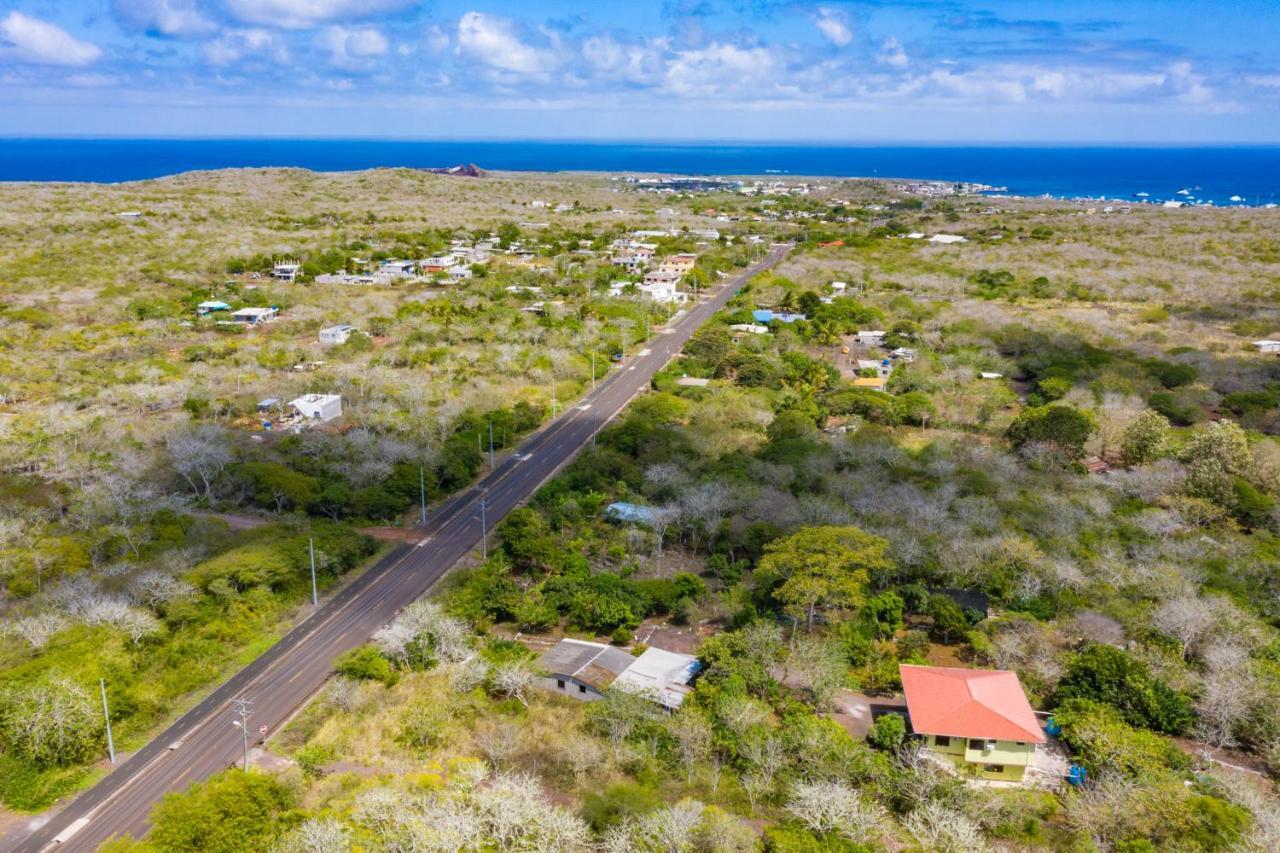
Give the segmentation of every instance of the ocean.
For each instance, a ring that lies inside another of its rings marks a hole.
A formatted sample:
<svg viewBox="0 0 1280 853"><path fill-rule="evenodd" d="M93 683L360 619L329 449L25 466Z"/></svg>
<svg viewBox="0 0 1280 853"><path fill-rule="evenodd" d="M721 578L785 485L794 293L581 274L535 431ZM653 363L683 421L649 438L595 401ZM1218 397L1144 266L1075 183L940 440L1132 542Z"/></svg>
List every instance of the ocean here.
<svg viewBox="0 0 1280 853"><path fill-rule="evenodd" d="M526 171L584 171L713 175L814 175L844 177L892 177L971 182L1003 187L1014 195L1161 201L1170 199L1257 205L1280 202L1280 146L1162 147L1077 146L815 145L603 143L519 141L421 141L245 139L0 139L0 181L126 182L197 170L243 167L289 166L321 171L344 171L383 167L444 167L470 162L487 169Z"/></svg>

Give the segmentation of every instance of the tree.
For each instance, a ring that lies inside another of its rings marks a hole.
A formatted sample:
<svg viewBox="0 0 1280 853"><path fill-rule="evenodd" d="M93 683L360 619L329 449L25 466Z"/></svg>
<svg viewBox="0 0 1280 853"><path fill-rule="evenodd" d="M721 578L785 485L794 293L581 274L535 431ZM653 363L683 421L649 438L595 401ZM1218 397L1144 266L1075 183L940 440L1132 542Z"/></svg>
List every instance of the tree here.
<svg viewBox="0 0 1280 853"><path fill-rule="evenodd" d="M845 781L828 781L798 782L792 788L785 809L817 835L838 834L853 842L875 842L888 825L888 814L878 805L864 799L862 795Z"/></svg>
<svg viewBox="0 0 1280 853"><path fill-rule="evenodd" d="M929 598L928 613L932 620L931 633L939 642L950 644L956 636L964 637L971 626L969 620L960 606L948 596L936 593Z"/></svg>
<svg viewBox="0 0 1280 853"><path fill-rule="evenodd" d="M889 751L897 750L905 740L906 734L906 725L902 716L894 713L887 713L876 719L868 733L867 740L869 744L879 749Z"/></svg>
<svg viewBox="0 0 1280 853"><path fill-rule="evenodd" d="M287 821L294 804L290 790L274 778L259 773L230 770L196 785L186 792L167 795L152 811L152 828L147 839L162 853L239 853L244 850L267 850L288 827Z"/></svg>
<svg viewBox="0 0 1280 853"><path fill-rule="evenodd" d="M608 738L612 746L615 761L620 759L623 744L639 726L655 717L654 704L649 697L639 692L618 687L611 687L605 691L601 700L589 704L586 711L588 728L592 731Z"/></svg>
<svg viewBox="0 0 1280 853"><path fill-rule="evenodd" d="M1247 476L1252 464L1247 437L1239 425L1231 421L1218 421L1196 430L1182 453L1182 459L1188 466L1186 489L1190 495L1214 502L1220 506L1229 507L1233 505L1235 478Z"/></svg>
<svg viewBox="0 0 1280 853"><path fill-rule="evenodd" d="M1161 414L1152 410L1146 410L1135 419L1124 431L1121 444L1121 456L1124 463L1130 466L1146 464L1156 460L1167 443L1170 426L1169 420Z"/></svg>
<svg viewBox="0 0 1280 853"><path fill-rule="evenodd" d="M175 471L183 478L197 495L207 500L211 499L214 485L218 476L232 462L232 454L222 430L211 426L202 426L183 432L173 433L166 437L166 447Z"/></svg>
<svg viewBox="0 0 1280 853"><path fill-rule="evenodd" d="M56 673L28 686L11 686L0 688L0 746L9 753L40 767L63 766L88 761L100 752L103 742L103 723L99 709L88 692L67 678Z"/></svg>
<svg viewBox="0 0 1280 853"><path fill-rule="evenodd" d="M1009 426L1006 434L1016 448L1031 444L1047 444L1072 460L1083 456L1085 443L1097 429L1097 423L1093 415L1066 404L1055 404L1024 409Z"/></svg>
<svg viewBox="0 0 1280 853"><path fill-rule="evenodd" d="M1176 734L1186 729L1193 717L1190 705L1185 699L1151 674L1146 664L1121 650L1110 646L1092 643L1068 657L1066 668L1055 693L1055 705L1071 699L1087 699L1114 707L1130 725Z"/></svg>
<svg viewBox="0 0 1280 853"><path fill-rule="evenodd" d="M527 662L519 660L505 662L495 667L492 671L490 676L493 690L500 695L515 699L527 707L526 693L536 685L539 677L537 673Z"/></svg>
<svg viewBox="0 0 1280 853"><path fill-rule="evenodd" d="M1191 595L1182 595L1165 601L1152 615L1152 621L1159 630L1179 641L1181 656L1185 660L1190 650L1209 633L1217 621L1214 601Z"/></svg>
<svg viewBox="0 0 1280 853"><path fill-rule="evenodd" d="M364 645L350 651L341 656L335 664L335 670L338 674L351 679L379 681L389 687L397 683L399 676L388 661L374 645Z"/></svg>
<svg viewBox="0 0 1280 853"><path fill-rule="evenodd" d="M804 528L792 535L772 542L765 546L757 571L783 579L772 595L794 615L805 618L810 631L817 609L825 607L855 608L862 603L870 573L889 570L891 564L886 555L889 542L850 526L820 526Z"/></svg>
<svg viewBox="0 0 1280 853"><path fill-rule="evenodd" d="M684 768L687 782L692 782L694 770L698 762L705 760L711 751L713 731L705 716L698 710L690 706L685 706L677 713L668 718L666 725L667 730L675 741L680 762Z"/></svg>

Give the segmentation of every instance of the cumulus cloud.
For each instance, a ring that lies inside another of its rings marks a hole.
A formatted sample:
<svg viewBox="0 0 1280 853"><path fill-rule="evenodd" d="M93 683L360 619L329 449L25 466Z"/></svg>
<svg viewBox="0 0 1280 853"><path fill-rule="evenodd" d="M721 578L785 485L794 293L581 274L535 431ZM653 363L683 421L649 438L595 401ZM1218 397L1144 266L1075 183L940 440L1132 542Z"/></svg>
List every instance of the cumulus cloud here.
<svg viewBox="0 0 1280 853"><path fill-rule="evenodd" d="M218 67L225 67L240 63L283 65L288 61L288 50L282 39L276 34L265 29L253 28L249 29L227 31L218 38L203 45L200 52L208 64Z"/></svg>
<svg viewBox="0 0 1280 853"><path fill-rule="evenodd" d="M12 10L0 23L0 57L32 64L78 67L91 64L101 58L102 52L95 44L77 39L52 23Z"/></svg>
<svg viewBox="0 0 1280 853"><path fill-rule="evenodd" d="M418 4L419 0L226 0L227 10L241 22L290 29L310 29L333 21L365 18L382 13L399 11Z"/></svg>
<svg viewBox="0 0 1280 853"><path fill-rule="evenodd" d="M853 39L853 30L846 14L840 10L824 6L818 8L815 17L815 24L824 37L833 44L840 47L850 44Z"/></svg>
<svg viewBox="0 0 1280 853"><path fill-rule="evenodd" d="M546 73L558 64L554 52L539 49L525 42L514 22L508 19L473 11L463 15L458 24L457 39L457 54L498 70L528 74Z"/></svg>
<svg viewBox="0 0 1280 853"><path fill-rule="evenodd" d="M728 43L715 42L702 48L677 51L667 70L665 81L666 87L674 93L689 96L713 96L747 87L754 87L766 82L775 83L778 62L770 51L763 47L742 47Z"/></svg>
<svg viewBox="0 0 1280 853"><path fill-rule="evenodd" d="M326 28L317 39L320 46L330 54L331 65L348 70L369 70L372 60L385 56L389 50L389 41L379 29L372 27L348 28L336 25Z"/></svg>
<svg viewBox="0 0 1280 853"><path fill-rule="evenodd" d="M217 29L216 23L201 11L194 0L112 0L111 9L118 21L127 29L137 30L160 36L176 38L195 38L213 34Z"/></svg>
<svg viewBox="0 0 1280 853"><path fill-rule="evenodd" d="M909 63L909 59L901 43L895 37L889 37L882 44L876 60L879 64L895 68L905 68Z"/></svg>

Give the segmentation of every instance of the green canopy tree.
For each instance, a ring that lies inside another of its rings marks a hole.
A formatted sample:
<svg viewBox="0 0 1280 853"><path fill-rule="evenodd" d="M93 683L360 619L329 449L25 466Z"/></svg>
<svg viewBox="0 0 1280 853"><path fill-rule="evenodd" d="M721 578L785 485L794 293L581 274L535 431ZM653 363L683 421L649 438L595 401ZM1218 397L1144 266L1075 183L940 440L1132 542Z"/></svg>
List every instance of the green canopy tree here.
<svg viewBox="0 0 1280 853"><path fill-rule="evenodd" d="M1083 455L1085 443L1097 430L1097 423L1092 414L1064 403L1027 408L1016 417L1007 430L1007 435L1016 448L1035 443L1047 444L1073 460Z"/></svg>
<svg viewBox="0 0 1280 853"><path fill-rule="evenodd" d="M888 570L891 564L886 555L888 540L868 534L853 526L818 526L805 528L796 533L766 545L758 569L784 579L772 595L796 618L803 616L810 631L818 609L828 607L856 608L864 601L870 572Z"/></svg>

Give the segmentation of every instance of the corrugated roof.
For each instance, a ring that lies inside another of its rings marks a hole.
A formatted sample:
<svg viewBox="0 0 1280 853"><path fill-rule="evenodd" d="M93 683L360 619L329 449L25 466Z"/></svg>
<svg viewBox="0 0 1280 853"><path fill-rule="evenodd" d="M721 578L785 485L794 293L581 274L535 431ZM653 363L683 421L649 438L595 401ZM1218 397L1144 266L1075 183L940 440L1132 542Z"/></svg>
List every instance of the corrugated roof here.
<svg viewBox="0 0 1280 853"><path fill-rule="evenodd" d="M682 704L684 697L690 690L688 685L699 669L699 664L695 656L650 647L621 674L615 682L618 686L656 694L657 701L669 708L677 708Z"/></svg>
<svg viewBox="0 0 1280 853"><path fill-rule="evenodd" d="M1046 739L1015 673L1007 671L900 665L900 672L913 730L922 734L1040 743Z"/></svg>
<svg viewBox="0 0 1280 853"><path fill-rule="evenodd" d="M542 665L551 675L572 677L600 690L606 688L636 660L627 651L605 644L566 638L542 655Z"/></svg>

